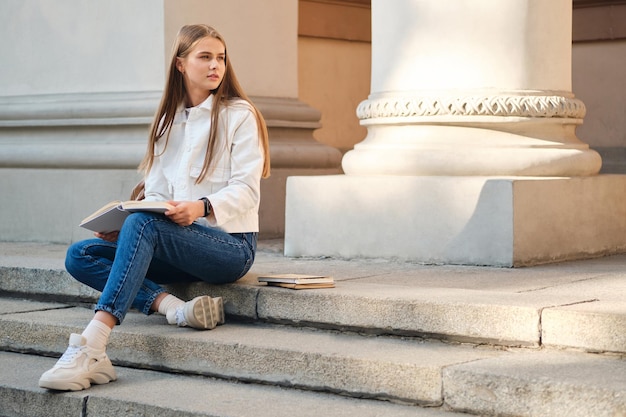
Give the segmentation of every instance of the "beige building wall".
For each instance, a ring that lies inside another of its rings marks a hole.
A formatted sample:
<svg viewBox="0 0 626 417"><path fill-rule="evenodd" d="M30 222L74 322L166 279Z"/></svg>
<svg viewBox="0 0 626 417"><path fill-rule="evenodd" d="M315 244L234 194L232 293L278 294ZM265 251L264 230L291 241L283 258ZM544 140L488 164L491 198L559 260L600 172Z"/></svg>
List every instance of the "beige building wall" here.
<svg viewBox="0 0 626 417"><path fill-rule="evenodd" d="M322 143L336 148L345 153L366 136L366 129L360 126L355 112L359 103L367 98L370 90L371 56L371 32L370 28L371 16L369 0L331 1L299 0L298 82L299 96L300 100L321 111L321 127L314 132L315 139Z"/></svg>
<svg viewBox="0 0 626 417"><path fill-rule="evenodd" d="M264 0L260 2L248 0L184 0L164 0L165 29L165 56L169 58L171 53L170 49L175 39L177 32L182 25L192 23L204 23L215 27L224 37L227 43L228 53L239 80L248 95L254 97L297 98L297 74L296 70L297 60L297 0ZM266 22L281 22L270 25Z"/></svg>
<svg viewBox="0 0 626 417"><path fill-rule="evenodd" d="M356 43L339 40L308 37L299 37L299 94L301 100L321 111L321 128L314 132L315 139L322 143L338 148L343 154L366 136L366 128L360 126L356 113L357 105L367 97L369 90L371 51L370 45L362 42Z"/></svg>
<svg viewBox="0 0 626 417"><path fill-rule="evenodd" d="M626 16L626 1L574 1L575 6L573 18L573 91L586 104L587 112L583 125L577 129L578 137L600 153L603 159L602 173L626 173Z"/></svg>

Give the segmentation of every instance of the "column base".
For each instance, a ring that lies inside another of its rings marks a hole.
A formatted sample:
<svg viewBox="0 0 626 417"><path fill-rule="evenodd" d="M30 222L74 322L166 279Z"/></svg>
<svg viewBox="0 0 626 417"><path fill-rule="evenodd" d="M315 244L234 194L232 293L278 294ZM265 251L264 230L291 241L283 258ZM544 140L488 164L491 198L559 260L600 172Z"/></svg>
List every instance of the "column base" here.
<svg viewBox="0 0 626 417"><path fill-rule="evenodd" d="M285 239L285 256L329 256L345 258L384 258L431 264L457 264L514 267L593 257L626 252L626 175L605 175L589 177L442 177L360 176L338 176L320 177L290 177L287 184Z"/></svg>
<svg viewBox="0 0 626 417"><path fill-rule="evenodd" d="M483 117L481 122L443 117L438 124L433 121L412 122L410 118L400 118L394 122L367 121L368 134L364 141L355 145L353 150L346 153L342 160L343 171L348 175L467 176L535 176L558 177L589 176L597 174L601 170L602 160L599 154L577 138L575 134L576 123L570 120L530 118L504 121L511 118Z"/></svg>

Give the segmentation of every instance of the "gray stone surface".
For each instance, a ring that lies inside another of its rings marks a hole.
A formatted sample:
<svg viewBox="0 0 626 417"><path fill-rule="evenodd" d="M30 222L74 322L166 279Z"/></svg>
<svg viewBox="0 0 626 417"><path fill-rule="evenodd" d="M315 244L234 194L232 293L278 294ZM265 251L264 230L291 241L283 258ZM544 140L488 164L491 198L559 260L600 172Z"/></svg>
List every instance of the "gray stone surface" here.
<svg viewBox="0 0 626 417"><path fill-rule="evenodd" d="M366 417L390 416L399 417L451 417L463 414L447 412L437 408L422 408L379 401L347 398L341 396L259 385L234 383L207 378L177 375L118 367L118 380L106 385L94 386L87 391L71 393L59 393L43 390L36 385L40 374L54 365L55 359L0 352L0 415L8 417L61 417L86 415L104 417L137 416L182 417L210 416L215 417L317 417L321 416Z"/></svg>
<svg viewBox="0 0 626 417"><path fill-rule="evenodd" d="M586 310L591 307L601 309L602 303L614 303L602 313L610 323L610 329L621 329L626 311L626 255L514 269L458 266L439 266L375 259L293 258L282 256L282 241L261 241L255 264L249 274L233 285L217 286L198 284L170 287L174 292L184 298L206 293L224 297L226 312L231 317L317 325L342 329L358 329L380 333L414 334L460 341L469 341L511 345L540 346L544 336L550 345L575 347L595 351L625 351L620 346L622 339L612 331L592 331L599 325ZM75 282L61 267L67 245L0 242L0 291L37 295L49 299L66 297L93 302L97 293ZM337 281L337 288L314 291L296 291L266 287L257 282L256 276L272 273L307 273L332 275ZM582 324L580 330L559 323L579 320ZM582 330L588 337L579 336Z"/></svg>
<svg viewBox="0 0 626 417"><path fill-rule="evenodd" d="M319 410L311 405L311 415L441 415L443 408L482 415L577 416L625 416L624 407L626 284L626 255L516 269L424 265L376 259L291 258L282 256L282 241L261 242L256 262L249 274L234 285L216 286L201 284L170 287L184 299L205 293L226 298L227 324L207 333L165 325L162 315L146 317L133 311L111 337L109 353L125 377L114 384L90 389L87 393L52 395L32 386L40 374L55 361L30 355L11 356L9 367L0 358L0 411L6 402L33 411L39 405L49 415L61 415L72 407L87 407L93 415L120 415L122 409L140 415L244 415L269 400L277 407L262 409L269 415L293 415L294 406L319 403ZM64 245L18 244L0 243L0 295L20 293L21 299L0 297L0 349L57 357L65 350L70 332L81 332L93 315L91 309L73 306L75 301L95 299L63 271ZM266 287L255 279L258 275L273 273L320 273L334 276L338 286L333 289L298 291ZM345 398L297 391L293 387L354 396L408 401L436 408L397 407L387 402L349 400ZM178 399L205 397L213 392L227 396L202 405ZM247 383L216 385L208 377L233 378ZM33 374L9 373L22 359ZM169 374L127 369L121 366L154 367ZM232 398L250 398L251 404L234 404ZM170 381L175 381L174 397L168 397ZM13 411L7 415L38 415L39 411L20 414ZM32 359L46 362L45 366L33 365ZM446 343L428 338L449 339ZM205 375L191 378L189 373ZM236 322L237 317L251 322Z"/></svg>
<svg viewBox="0 0 626 417"><path fill-rule="evenodd" d="M109 356L114 363L143 368L162 369L266 383L346 394L351 396L393 399L413 403L439 405L443 402L441 377L442 369L448 366L504 354L505 352L450 345L434 341L428 342L410 338L391 338L338 333L271 325L228 324L207 332L203 332L166 325L163 316L146 317L138 313L130 313L125 322L113 332L107 350ZM0 316L0 338L5 349L61 354L65 350L70 332L78 332L90 320L91 312L82 308L54 309Z"/></svg>
<svg viewBox="0 0 626 417"><path fill-rule="evenodd" d="M268 288L260 292L258 300L258 316L265 319L324 323L338 327L367 328L390 332L420 334L455 340L473 340L477 342L488 342L502 344L539 345L540 303L533 303L515 294L495 294L472 290L393 287L376 284L357 284L351 282L331 290L312 292L286 292L280 289Z"/></svg>
<svg viewBox="0 0 626 417"><path fill-rule="evenodd" d="M561 417L613 417L626 415L626 361L619 358L569 352L535 352L503 356L446 368L444 372L444 393L446 404L456 410L482 415L489 415Z"/></svg>
<svg viewBox="0 0 626 417"><path fill-rule="evenodd" d="M558 286L538 291L547 296L586 294L590 301L561 305L544 309L542 316L542 341L546 346L569 347L574 347L593 351L626 352L626 267L620 271L613 271L609 270L590 279L582 279Z"/></svg>
<svg viewBox="0 0 626 417"><path fill-rule="evenodd" d="M624 301L597 301L587 303L548 309L544 310L542 322L542 340L544 345L549 346L582 348L589 351L608 352L618 352L623 353L626 349L626 313L624 309Z"/></svg>
<svg viewBox="0 0 626 417"><path fill-rule="evenodd" d="M33 301L29 300L25 300L5 298L0 298L0 315L11 313L17 313L34 311L51 309L56 308L67 308L67 305L62 304L58 303L46 303Z"/></svg>
<svg viewBox="0 0 626 417"><path fill-rule="evenodd" d="M0 275L2 279L0 286L0 290L12 293L23 294L51 298L55 297L64 298L70 298L87 301L93 301L97 299L98 293L74 280L68 273L60 269L46 269L22 267L0 267Z"/></svg>

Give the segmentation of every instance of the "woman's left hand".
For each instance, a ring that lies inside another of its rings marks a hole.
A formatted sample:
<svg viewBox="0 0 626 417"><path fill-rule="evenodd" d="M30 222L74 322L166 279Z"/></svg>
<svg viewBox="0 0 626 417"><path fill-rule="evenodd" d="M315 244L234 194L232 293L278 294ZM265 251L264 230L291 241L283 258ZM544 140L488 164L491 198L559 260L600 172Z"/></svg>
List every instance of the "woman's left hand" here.
<svg viewBox="0 0 626 417"><path fill-rule="evenodd" d="M169 217L172 221L181 226L189 226L198 218L204 216L204 202L200 200L195 201L168 201L175 208L164 213L164 214Z"/></svg>
<svg viewBox="0 0 626 417"><path fill-rule="evenodd" d="M99 238L109 242L113 242L117 241L119 233L119 231L112 231L114 232L101 233L97 232L93 234Z"/></svg>

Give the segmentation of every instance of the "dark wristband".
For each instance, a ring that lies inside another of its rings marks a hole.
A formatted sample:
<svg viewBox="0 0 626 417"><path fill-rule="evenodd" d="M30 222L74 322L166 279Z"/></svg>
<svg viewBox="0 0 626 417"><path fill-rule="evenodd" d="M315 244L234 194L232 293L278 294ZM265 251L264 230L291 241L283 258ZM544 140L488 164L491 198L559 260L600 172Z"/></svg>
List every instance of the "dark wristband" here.
<svg viewBox="0 0 626 417"><path fill-rule="evenodd" d="M211 212L212 208L211 204L208 199L209 198L203 197L199 199L204 202L204 216L202 217L207 217Z"/></svg>

